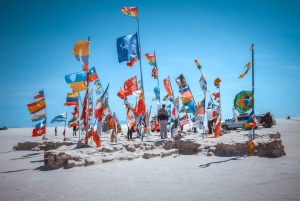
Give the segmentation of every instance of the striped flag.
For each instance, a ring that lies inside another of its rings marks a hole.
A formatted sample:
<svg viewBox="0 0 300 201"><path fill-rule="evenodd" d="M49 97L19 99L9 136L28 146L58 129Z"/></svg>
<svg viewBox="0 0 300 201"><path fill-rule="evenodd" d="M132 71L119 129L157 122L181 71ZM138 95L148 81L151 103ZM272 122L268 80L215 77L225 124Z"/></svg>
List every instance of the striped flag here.
<svg viewBox="0 0 300 201"><path fill-rule="evenodd" d="M188 115L187 114L183 116L179 119L179 121L181 126L182 126L189 123Z"/></svg>

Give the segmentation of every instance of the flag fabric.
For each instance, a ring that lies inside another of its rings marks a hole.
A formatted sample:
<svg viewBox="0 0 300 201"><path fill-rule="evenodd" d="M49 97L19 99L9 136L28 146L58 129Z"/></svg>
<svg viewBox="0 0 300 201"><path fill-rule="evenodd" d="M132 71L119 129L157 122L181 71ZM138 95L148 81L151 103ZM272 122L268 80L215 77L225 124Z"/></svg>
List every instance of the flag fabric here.
<svg viewBox="0 0 300 201"><path fill-rule="evenodd" d="M44 98L40 100L29 104L27 104L28 110L30 113L31 114L33 114L45 108L46 108L46 104Z"/></svg>
<svg viewBox="0 0 300 201"><path fill-rule="evenodd" d="M187 109L186 111L185 105L184 107L183 105L179 112L182 113L186 113Z"/></svg>
<svg viewBox="0 0 300 201"><path fill-rule="evenodd" d="M38 124L37 123L35 127L38 129L40 129L44 126L46 125L46 118L42 119Z"/></svg>
<svg viewBox="0 0 300 201"><path fill-rule="evenodd" d="M216 125L214 129L214 136L210 136L210 138L215 138L219 137L221 130L221 118L219 118L219 120Z"/></svg>
<svg viewBox="0 0 300 201"><path fill-rule="evenodd" d="M121 11L126 15L131 17L138 18L138 7L136 6L134 7L122 7Z"/></svg>
<svg viewBox="0 0 300 201"><path fill-rule="evenodd" d="M221 79L219 77L214 80L214 84L216 87L217 88L221 87L220 86Z"/></svg>
<svg viewBox="0 0 300 201"><path fill-rule="evenodd" d="M35 99L44 97L44 93L42 89L41 91L36 92L34 98Z"/></svg>
<svg viewBox="0 0 300 201"><path fill-rule="evenodd" d="M66 121L66 117L67 113L63 113L57 116L52 119L51 123L65 123Z"/></svg>
<svg viewBox="0 0 300 201"><path fill-rule="evenodd" d="M88 82L91 82L97 79L98 79L98 77L97 73L95 69L95 67L91 67L93 68L90 68L88 75Z"/></svg>
<svg viewBox="0 0 300 201"><path fill-rule="evenodd" d="M178 83L179 88L183 88L187 86L188 86L186 81L182 73L176 80L177 85Z"/></svg>
<svg viewBox="0 0 300 201"><path fill-rule="evenodd" d="M187 105L192 114L195 114L196 108L195 101L192 99L191 101L187 103Z"/></svg>
<svg viewBox="0 0 300 201"><path fill-rule="evenodd" d="M132 95L136 96L137 98L141 98L143 96L142 89L143 88L138 89L140 90L134 91Z"/></svg>
<svg viewBox="0 0 300 201"><path fill-rule="evenodd" d="M166 109L168 113L169 116L171 116L171 104L168 104L166 107ZM170 119L170 118L169 117L169 119Z"/></svg>
<svg viewBox="0 0 300 201"><path fill-rule="evenodd" d="M45 118L46 118L46 113L44 110L43 112L36 114L32 117L32 122L40 121L41 120Z"/></svg>
<svg viewBox="0 0 300 201"><path fill-rule="evenodd" d="M197 108L195 113L198 114L205 114L205 97L200 103L198 107Z"/></svg>
<svg viewBox="0 0 300 201"><path fill-rule="evenodd" d="M234 101L234 106L237 111L241 113L243 113L247 111L253 107L253 104L252 91L242 91L236 95Z"/></svg>
<svg viewBox="0 0 300 201"><path fill-rule="evenodd" d="M138 102L135 108L134 109L134 115L137 117L142 114L145 114L146 112L146 106L143 98L140 98L138 101Z"/></svg>
<svg viewBox="0 0 300 201"><path fill-rule="evenodd" d="M88 89L88 88L85 83L86 79L86 73L83 71L79 72L66 75L65 76L65 80L67 84L70 84L70 88L75 92L79 92Z"/></svg>
<svg viewBox="0 0 300 201"><path fill-rule="evenodd" d="M154 79L158 79L158 69L155 65L152 70L152 74L151 75Z"/></svg>
<svg viewBox="0 0 300 201"><path fill-rule="evenodd" d="M82 64L88 64L89 62L89 41L77 41L73 48L73 54L78 61L82 62Z"/></svg>
<svg viewBox="0 0 300 201"><path fill-rule="evenodd" d="M42 126L41 129L35 128L33 129L32 133L32 137L37 137L41 136L47 132L45 132L46 130L46 126Z"/></svg>
<svg viewBox="0 0 300 201"><path fill-rule="evenodd" d="M246 70L243 74L240 74L239 78L243 78L248 72L251 66L252 62L253 61L249 61L245 66Z"/></svg>
<svg viewBox="0 0 300 201"><path fill-rule="evenodd" d="M145 55L146 57L146 61L152 66L156 66L156 56L154 54L150 54L146 53Z"/></svg>
<svg viewBox="0 0 300 201"><path fill-rule="evenodd" d="M249 114L247 122L242 126L247 127L257 126L255 119L255 117L253 109L252 110L250 114Z"/></svg>
<svg viewBox="0 0 300 201"><path fill-rule="evenodd" d="M138 90L138 88L137 79L135 75L134 77L130 78L129 79L125 81L124 86L124 91L125 97L126 97L133 94L133 92Z"/></svg>
<svg viewBox="0 0 300 201"><path fill-rule="evenodd" d="M77 92L73 93L67 93L66 102L64 105L65 106L77 105L78 103L79 97L79 93Z"/></svg>
<svg viewBox="0 0 300 201"><path fill-rule="evenodd" d="M153 91L153 94L154 96L152 100L155 101L156 100L160 100L160 88L157 86L156 86Z"/></svg>
<svg viewBox="0 0 300 201"><path fill-rule="evenodd" d="M78 117L73 117L68 123L68 127L70 128L76 126L80 125L79 124L78 121Z"/></svg>
<svg viewBox="0 0 300 201"><path fill-rule="evenodd" d="M98 121L102 121L102 118L103 114L102 116L104 109L104 101L105 99L103 95L100 99L99 97L99 100L96 101L96 105L94 109L94 117L98 119Z"/></svg>
<svg viewBox="0 0 300 201"><path fill-rule="evenodd" d="M164 79L163 80L164 86L166 91L169 96L172 96L173 94L173 89L172 91L171 83L169 77L168 77Z"/></svg>
<svg viewBox="0 0 300 201"><path fill-rule="evenodd" d="M96 131L95 132L93 128L92 130L92 136L94 141L96 145L96 148L100 148L101 146L101 140L99 136Z"/></svg>
<svg viewBox="0 0 300 201"><path fill-rule="evenodd" d="M94 83L94 86L95 92L97 96L101 96L103 93L103 89L101 83L99 79L96 79Z"/></svg>
<svg viewBox="0 0 300 201"><path fill-rule="evenodd" d="M200 85L200 87L204 93L208 92L207 84L205 75L203 71L201 70L200 70L202 74L202 75L199 81Z"/></svg>
<svg viewBox="0 0 300 201"><path fill-rule="evenodd" d="M126 99L124 98L126 97L124 92L121 87L119 91L117 94L117 96L118 96L122 99Z"/></svg>
<svg viewBox="0 0 300 201"><path fill-rule="evenodd" d="M180 92L182 97L190 97L191 96L192 98L192 94L189 87L187 85L186 87L179 90L179 92Z"/></svg>
<svg viewBox="0 0 300 201"><path fill-rule="evenodd" d="M220 93L219 92L215 92L211 94L214 96L214 100L215 100L219 98L220 98Z"/></svg>
<svg viewBox="0 0 300 201"><path fill-rule="evenodd" d="M196 66L197 66L199 70L201 70L201 66L202 67L198 61L196 60L194 60L196 64Z"/></svg>
<svg viewBox="0 0 300 201"><path fill-rule="evenodd" d="M137 60L137 58L135 57L131 59L132 60L128 62L128 60L126 64L126 65L130 67L132 67Z"/></svg>
<svg viewBox="0 0 300 201"><path fill-rule="evenodd" d="M83 64L82 66L82 70L87 73L89 72L89 64Z"/></svg>
<svg viewBox="0 0 300 201"><path fill-rule="evenodd" d="M184 116L180 117L179 122L180 126L182 126L186 124L190 124L189 123L188 115L186 113Z"/></svg>
<svg viewBox="0 0 300 201"><path fill-rule="evenodd" d="M130 61L134 58L135 58L139 59L140 57L138 45L137 33L132 35L128 35L118 38L117 41L116 46L117 44L117 50L119 63L123 62L124 61Z"/></svg>

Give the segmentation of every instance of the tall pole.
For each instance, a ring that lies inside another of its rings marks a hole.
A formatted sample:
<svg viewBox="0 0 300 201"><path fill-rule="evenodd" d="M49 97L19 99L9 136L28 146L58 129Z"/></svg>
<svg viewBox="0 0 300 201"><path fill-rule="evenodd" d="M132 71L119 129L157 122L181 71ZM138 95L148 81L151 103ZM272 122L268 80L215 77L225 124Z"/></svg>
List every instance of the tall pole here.
<svg viewBox="0 0 300 201"><path fill-rule="evenodd" d="M253 107L254 121L255 119L255 114L254 107L255 109L254 104L254 88L255 90L254 83L254 45L253 43L251 47L252 53L252 93ZM254 130L255 128L253 127L252 129L253 137L251 138L255 139L255 135Z"/></svg>
<svg viewBox="0 0 300 201"><path fill-rule="evenodd" d="M65 139L66 132L66 128L67 116L67 111L66 114L66 119L64 129L64 141Z"/></svg>
<svg viewBox="0 0 300 201"><path fill-rule="evenodd" d="M141 56L141 51L140 42L139 27L139 20L137 17L137 22L138 30L137 35L138 33L138 41L139 53L140 57L139 59L140 67L141 81L143 96L143 97L145 101L144 93L144 89L143 80L142 71Z"/></svg>
<svg viewBox="0 0 300 201"><path fill-rule="evenodd" d="M157 65L158 67L157 62L155 51L154 52L155 60L157 71L158 69ZM158 73L157 74L157 78L158 86L159 86Z"/></svg>
<svg viewBox="0 0 300 201"><path fill-rule="evenodd" d="M47 116L46 107L48 106L45 106L46 122L45 133L45 140L46 138L46 131L48 126L47 125ZM42 89L44 96L45 105L46 105L45 94L43 89Z"/></svg>

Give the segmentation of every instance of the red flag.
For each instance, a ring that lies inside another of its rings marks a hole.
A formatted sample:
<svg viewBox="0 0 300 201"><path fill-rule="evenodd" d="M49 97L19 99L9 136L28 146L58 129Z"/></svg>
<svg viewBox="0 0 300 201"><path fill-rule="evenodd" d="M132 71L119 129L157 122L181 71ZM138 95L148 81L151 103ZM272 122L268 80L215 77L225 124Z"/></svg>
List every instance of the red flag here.
<svg viewBox="0 0 300 201"><path fill-rule="evenodd" d="M135 109L134 110L135 115L136 117L142 114L145 114L146 112L146 106L143 98L139 99L138 103Z"/></svg>
<svg viewBox="0 0 300 201"><path fill-rule="evenodd" d="M82 68L84 72L85 71L86 73L89 72L89 68L88 64L83 64Z"/></svg>
<svg viewBox="0 0 300 201"><path fill-rule="evenodd" d="M220 121L221 123L221 118L220 118L214 130L214 136L209 137L211 138L215 138L219 137L219 135L221 131L221 125Z"/></svg>
<svg viewBox="0 0 300 201"><path fill-rule="evenodd" d="M125 97L126 97L133 94L133 92L138 90L138 87L137 80L136 76L133 77L125 81L124 86L124 91Z"/></svg>
<svg viewBox="0 0 300 201"><path fill-rule="evenodd" d="M86 116L88 107L88 102L87 98L85 98L83 104L82 114L80 118L80 120L84 120L83 121L84 126L88 125L87 124Z"/></svg>
<svg viewBox="0 0 300 201"><path fill-rule="evenodd" d="M127 62L127 66L132 67L134 64L136 60L137 62L137 58L135 57L129 62Z"/></svg>
<svg viewBox="0 0 300 201"><path fill-rule="evenodd" d="M96 143L96 147L98 148L101 147L101 140L96 131L93 130L92 133L94 142Z"/></svg>
<svg viewBox="0 0 300 201"><path fill-rule="evenodd" d="M41 136L46 133L45 132L46 127L44 126L43 125L41 129L35 128L33 129L32 133L32 137L36 137Z"/></svg>
<svg viewBox="0 0 300 201"><path fill-rule="evenodd" d="M218 92L214 93L211 94L214 96L214 100L217 100L215 99L220 98L220 93Z"/></svg>
<svg viewBox="0 0 300 201"><path fill-rule="evenodd" d="M172 89L169 77L167 79L166 77L163 81L165 89L169 96L172 96Z"/></svg>
<svg viewBox="0 0 300 201"><path fill-rule="evenodd" d="M117 97L118 95L121 99L125 99L125 95L123 90L122 89L121 87L119 91L117 94Z"/></svg>

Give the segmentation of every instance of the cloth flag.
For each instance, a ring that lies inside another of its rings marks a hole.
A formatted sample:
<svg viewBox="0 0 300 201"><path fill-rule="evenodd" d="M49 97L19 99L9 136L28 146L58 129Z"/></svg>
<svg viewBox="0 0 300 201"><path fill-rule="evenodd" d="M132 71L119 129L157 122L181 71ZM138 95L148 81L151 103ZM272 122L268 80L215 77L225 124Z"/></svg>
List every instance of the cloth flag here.
<svg viewBox="0 0 300 201"><path fill-rule="evenodd" d="M186 113L184 116L180 117L179 122L180 125L182 126L186 124L190 124L189 123L188 115Z"/></svg>
<svg viewBox="0 0 300 201"><path fill-rule="evenodd" d="M88 76L88 82L91 82L99 78L98 77L98 76L96 72L95 67L91 67L93 68L90 68Z"/></svg>
<svg viewBox="0 0 300 201"><path fill-rule="evenodd" d="M44 93L42 89L41 91L36 92L34 98L35 99L44 97Z"/></svg>
<svg viewBox="0 0 300 201"><path fill-rule="evenodd" d="M138 45L138 44L137 34L132 35L128 35L118 38L117 41L116 46L117 44L117 50L119 63L123 62L124 61L130 61L134 58L140 59L140 55Z"/></svg>
<svg viewBox="0 0 300 201"><path fill-rule="evenodd" d="M32 117L32 122L39 121L45 118L46 118L46 113L44 110L43 112L36 114Z"/></svg>
<svg viewBox="0 0 300 201"><path fill-rule="evenodd" d="M171 83L169 77L168 77L164 79L163 80L164 86L166 91L169 96L172 96L173 94L173 89L172 91Z"/></svg>
<svg viewBox="0 0 300 201"><path fill-rule="evenodd" d="M195 114L196 110L195 100L194 102L193 98L190 102L189 101L187 105L192 114Z"/></svg>
<svg viewBox="0 0 300 201"><path fill-rule="evenodd" d="M124 92L122 88L120 88L119 92L117 93L117 97L118 96L122 99L124 100L126 97Z"/></svg>
<svg viewBox="0 0 300 201"><path fill-rule="evenodd" d="M214 86L215 84L216 88L220 88L220 84L221 80L220 78L216 78L214 81Z"/></svg>
<svg viewBox="0 0 300 201"><path fill-rule="evenodd" d="M78 103L79 97L79 93L77 92L73 93L67 93L66 102L64 105L65 106L77 105Z"/></svg>
<svg viewBox="0 0 300 201"><path fill-rule="evenodd" d="M197 66L200 71L202 66L201 67L200 63L196 60L195 59L196 66Z"/></svg>
<svg viewBox="0 0 300 201"><path fill-rule="evenodd" d="M242 91L236 95L234 101L234 106L237 111L241 113L243 113L247 111L253 107L253 104L252 91Z"/></svg>
<svg viewBox="0 0 300 201"><path fill-rule="evenodd" d="M33 103L27 104L28 109L31 115L32 114L33 114L45 108L46 108L46 104L44 98L40 100Z"/></svg>
<svg viewBox="0 0 300 201"><path fill-rule="evenodd" d="M101 139L102 131L102 121L98 121L97 126L97 133L100 137Z"/></svg>
<svg viewBox="0 0 300 201"><path fill-rule="evenodd" d="M63 113L57 116L52 119L51 123L65 123L66 121L66 117L67 113Z"/></svg>
<svg viewBox="0 0 300 201"><path fill-rule="evenodd" d="M182 73L176 80L177 85L178 83L179 88L186 88L184 87L188 86L186 81Z"/></svg>
<svg viewBox="0 0 300 201"><path fill-rule="evenodd" d="M82 62L82 64L88 64L89 62L89 41L77 41L73 48L73 54L78 61Z"/></svg>
<svg viewBox="0 0 300 201"><path fill-rule="evenodd" d="M126 15L131 17L138 18L138 7L136 6L134 7L122 7L121 11Z"/></svg>
<svg viewBox="0 0 300 201"><path fill-rule="evenodd" d="M132 60L128 62L128 60L126 64L126 65L130 67L132 67L137 60L137 58L135 57L133 58L132 59Z"/></svg>
<svg viewBox="0 0 300 201"><path fill-rule="evenodd" d="M104 105L105 97L103 96L101 97L96 101L96 105L94 109L94 117L99 119L98 120L98 121L102 121L103 114L102 116L104 109Z"/></svg>
<svg viewBox="0 0 300 201"><path fill-rule="evenodd" d="M166 107L166 109L168 113L169 116L171 116L171 104L168 104Z"/></svg>
<svg viewBox="0 0 300 201"><path fill-rule="evenodd" d="M46 125L46 118L42 119L38 124L37 123L35 127L38 129L40 129L44 126Z"/></svg>
<svg viewBox="0 0 300 201"><path fill-rule="evenodd" d="M215 92L211 94L214 96L214 100L215 100L219 98L220 98L220 93L219 92Z"/></svg>
<svg viewBox="0 0 300 201"><path fill-rule="evenodd" d="M99 79L96 79L94 83L94 88L97 96L101 96L103 93L104 92L100 81Z"/></svg>
<svg viewBox="0 0 300 201"><path fill-rule="evenodd" d="M134 109L134 115L137 117L142 114L145 114L146 112L146 106L143 98L140 98L138 101L138 102L135 108Z"/></svg>
<svg viewBox="0 0 300 201"><path fill-rule="evenodd" d="M75 92L79 92L88 89L88 88L85 83L86 79L86 73L83 71L75 73L65 75L65 79L67 84L70 84L70 88Z"/></svg>
<svg viewBox="0 0 300 201"><path fill-rule="evenodd" d="M98 132L93 130L95 129L92 129L92 136L95 143L96 144L96 148L100 148L101 146L101 140L98 134L96 133Z"/></svg>
<svg viewBox="0 0 300 201"><path fill-rule="evenodd" d="M205 114L205 97L200 103L198 107L197 108L197 109L195 113L198 114Z"/></svg>
<svg viewBox="0 0 300 201"><path fill-rule="evenodd" d="M146 53L145 55L146 57L146 61L152 66L156 66L156 56L154 54L150 54Z"/></svg>
<svg viewBox="0 0 300 201"><path fill-rule="evenodd" d="M205 94L207 91L208 91L206 79L204 72L201 70L200 70L202 74L202 75L199 81L200 85L200 87Z"/></svg>
<svg viewBox="0 0 300 201"><path fill-rule="evenodd" d="M41 136L46 133L46 126L42 126L41 129L35 128L33 129L32 133L32 137L36 137Z"/></svg>
<svg viewBox="0 0 300 201"><path fill-rule="evenodd" d="M246 70L243 74L240 74L239 78L243 78L248 72L251 66L252 62L253 61L249 61L245 66Z"/></svg>
<svg viewBox="0 0 300 201"><path fill-rule="evenodd" d="M126 97L133 94L133 92L138 90L138 88L137 79L135 75L134 77L130 78L129 79L125 81L124 86L124 91L125 97Z"/></svg>
<svg viewBox="0 0 300 201"><path fill-rule="evenodd" d="M160 99L160 88L157 86L156 86L153 91L153 94L154 96L152 100L154 101L157 100L159 101Z"/></svg>
<svg viewBox="0 0 300 201"><path fill-rule="evenodd" d="M133 92L133 95L137 97L137 98L141 98L143 96L142 89L141 87L139 90Z"/></svg>
<svg viewBox="0 0 300 201"><path fill-rule="evenodd" d="M152 70L152 74L151 75L154 79L158 79L158 69L155 65Z"/></svg>

